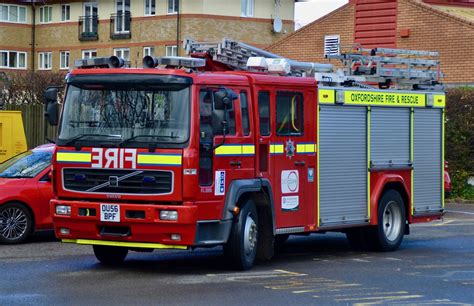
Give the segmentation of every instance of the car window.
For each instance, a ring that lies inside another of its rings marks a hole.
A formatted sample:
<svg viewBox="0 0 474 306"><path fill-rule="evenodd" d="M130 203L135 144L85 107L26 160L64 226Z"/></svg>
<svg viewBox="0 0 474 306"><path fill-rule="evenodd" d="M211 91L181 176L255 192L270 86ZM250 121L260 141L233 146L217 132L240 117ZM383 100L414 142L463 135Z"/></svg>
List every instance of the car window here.
<svg viewBox="0 0 474 306"><path fill-rule="evenodd" d="M28 151L12 158L0 165L0 178L32 178L37 175L47 167L51 165L52 156L52 152L39 151L35 152L31 151Z"/></svg>

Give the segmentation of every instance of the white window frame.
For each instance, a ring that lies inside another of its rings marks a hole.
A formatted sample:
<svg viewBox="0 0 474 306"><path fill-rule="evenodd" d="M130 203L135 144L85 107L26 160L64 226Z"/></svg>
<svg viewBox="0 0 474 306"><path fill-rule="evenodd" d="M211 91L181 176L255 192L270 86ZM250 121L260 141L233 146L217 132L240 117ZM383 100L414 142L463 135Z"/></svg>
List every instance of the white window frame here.
<svg viewBox="0 0 474 306"><path fill-rule="evenodd" d="M153 56L155 51L155 48L152 46L147 46L143 48L143 57L148 56Z"/></svg>
<svg viewBox="0 0 474 306"><path fill-rule="evenodd" d="M325 35L324 38L324 55L340 55L340 43L341 43L340 39L340 35ZM337 40L337 50L334 51L333 48L330 50L328 44L330 40Z"/></svg>
<svg viewBox="0 0 474 306"><path fill-rule="evenodd" d="M130 48L114 48L113 51L114 56L116 56L122 58L125 62L125 67L128 67L130 64L130 57L131 53L130 52ZM126 51L128 54L128 56L126 58L124 55Z"/></svg>
<svg viewBox="0 0 474 306"><path fill-rule="evenodd" d="M178 8L176 4L177 4L177 0L167 0L167 13L170 14L177 14L178 12ZM170 1L172 1L173 6L170 6ZM179 6L179 3L178 4Z"/></svg>
<svg viewBox="0 0 474 306"><path fill-rule="evenodd" d="M177 56L177 45L167 45L169 46L165 46L165 56Z"/></svg>
<svg viewBox="0 0 474 306"><path fill-rule="evenodd" d="M70 51L60 51L60 70L69 69L70 61Z"/></svg>
<svg viewBox="0 0 474 306"><path fill-rule="evenodd" d="M71 21L71 5L69 4L62 4L61 7L61 21L64 22ZM66 8L66 12L65 10ZM66 17L65 15L66 13Z"/></svg>
<svg viewBox="0 0 474 306"><path fill-rule="evenodd" d="M254 17L255 3L255 1L253 0L241 0L241 17Z"/></svg>
<svg viewBox="0 0 474 306"><path fill-rule="evenodd" d="M147 16L155 16L156 14L156 0L144 0L144 15ZM153 8L154 6L154 11L152 11L152 6ZM152 5L153 3L153 6Z"/></svg>
<svg viewBox="0 0 474 306"><path fill-rule="evenodd" d="M4 3L0 3L0 12L3 12L4 8L6 11L6 19L2 19L2 13L0 13L0 22L17 23L27 23L27 8L26 6L18 5L13 5ZM11 12L13 8L16 9L16 20L12 19L11 16L12 18ZM20 15L20 11L21 9L24 13L24 19L20 19L21 13Z"/></svg>
<svg viewBox="0 0 474 306"><path fill-rule="evenodd" d="M41 70L51 70L52 68L52 52L39 52L38 55L38 69Z"/></svg>
<svg viewBox="0 0 474 306"><path fill-rule="evenodd" d="M47 6L41 6L39 9L39 23L51 23L52 21L52 17L53 7L51 6L45 5ZM46 16L45 11L48 10L48 20L46 20Z"/></svg>
<svg viewBox="0 0 474 306"><path fill-rule="evenodd" d="M17 69L26 70L27 68L27 53L25 52L10 50L0 50L0 56L1 58L1 53L6 53L7 66L1 64L3 63L0 60L0 69ZM9 65L10 61L10 57L11 53L16 53L16 64L14 67ZM20 55L24 56L24 66L20 66Z"/></svg>
<svg viewBox="0 0 474 306"><path fill-rule="evenodd" d="M90 49L88 50L82 50L82 59L88 59L97 57L97 50L95 49ZM92 56L92 53L95 53L95 56Z"/></svg>

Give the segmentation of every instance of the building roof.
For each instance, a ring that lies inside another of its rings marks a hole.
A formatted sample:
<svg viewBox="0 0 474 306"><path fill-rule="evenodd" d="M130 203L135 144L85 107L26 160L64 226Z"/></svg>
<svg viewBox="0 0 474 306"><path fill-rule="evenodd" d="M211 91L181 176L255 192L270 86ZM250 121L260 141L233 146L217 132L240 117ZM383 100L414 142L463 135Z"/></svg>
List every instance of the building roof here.
<svg viewBox="0 0 474 306"><path fill-rule="evenodd" d="M467 21L474 22L474 4L473 7L450 6L444 5L430 5L434 8L438 10L442 11L446 13L451 14L460 18L466 19Z"/></svg>
<svg viewBox="0 0 474 306"><path fill-rule="evenodd" d="M448 1L446 4L439 4L439 1L435 4L427 2L424 0L407 0L407 2L411 3L423 9L429 10L433 13L437 14L449 19L474 27L474 4L467 2L463 5L455 5L457 4L450 5ZM354 4L351 0L350 2L310 23L280 40L269 46L265 49L270 49L279 45L283 44L291 38L307 31L317 29L317 24L323 22L334 15Z"/></svg>

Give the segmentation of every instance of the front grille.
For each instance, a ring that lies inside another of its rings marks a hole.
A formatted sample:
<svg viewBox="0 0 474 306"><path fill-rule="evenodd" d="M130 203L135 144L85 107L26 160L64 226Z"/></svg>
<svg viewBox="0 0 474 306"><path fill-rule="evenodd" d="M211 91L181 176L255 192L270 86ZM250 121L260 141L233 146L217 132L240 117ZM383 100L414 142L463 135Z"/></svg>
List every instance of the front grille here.
<svg viewBox="0 0 474 306"><path fill-rule="evenodd" d="M73 191L97 193L143 194L164 194L171 193L172 189L172 180L173 176L172 172L166 171L137 170L107 169L91 169L80 168L70 169L63 169L63 180L65 189Z"/></svg>

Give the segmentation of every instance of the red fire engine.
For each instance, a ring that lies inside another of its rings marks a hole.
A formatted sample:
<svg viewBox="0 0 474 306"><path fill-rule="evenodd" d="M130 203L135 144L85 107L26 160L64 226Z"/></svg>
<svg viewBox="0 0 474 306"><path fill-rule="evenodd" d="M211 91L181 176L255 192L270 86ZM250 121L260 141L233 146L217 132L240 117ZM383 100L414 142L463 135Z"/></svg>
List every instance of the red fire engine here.
<svg viewBox="0 0 474 306"><path fill-rule="evenodd" d="M186 48L192 57L144 58L144 68L120 68L124 61L116 57L76 60L76 68L68 76L52 173L56 199L50 201L56 236L64 242L92 245L97 259L104 263L118 263L124 260L129 250L146 250L164 248L189 249L222 245L230 263L241 269L249 269L257 258L267 260L271 258L275 241L285 240L289 235L332 231L345 232L352 247L389 252L398 248L404 235L409 233L409 224L439 219L443 215L444 123L445 95L435 80L439 77L438 62L430 52L393 49L359 50L337 56L347 67L335 72L331 65L295 62L239 42L224 40L216 45L187 41ZM52 124L58 124L57 89L49 89L45 94L48 104L46 114Z"/></svg>

